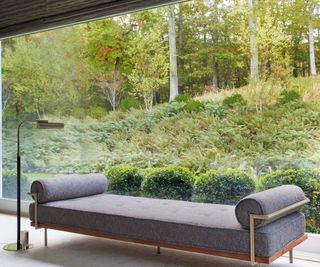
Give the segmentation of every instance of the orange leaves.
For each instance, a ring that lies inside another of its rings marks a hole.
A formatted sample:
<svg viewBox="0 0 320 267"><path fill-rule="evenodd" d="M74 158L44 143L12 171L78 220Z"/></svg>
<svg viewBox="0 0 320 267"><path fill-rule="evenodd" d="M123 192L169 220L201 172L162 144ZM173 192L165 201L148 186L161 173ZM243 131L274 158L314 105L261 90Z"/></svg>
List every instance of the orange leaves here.
<svg viewBox="0 0 320 267"><path fill-rule="evenodd" d="M101 47L99 50L98 56L100 61L101 61L105 62L106 60L106 58L108 54L109 53L114 50L112 49L114 48L109 47L105 48L106 47Z"/></svg>

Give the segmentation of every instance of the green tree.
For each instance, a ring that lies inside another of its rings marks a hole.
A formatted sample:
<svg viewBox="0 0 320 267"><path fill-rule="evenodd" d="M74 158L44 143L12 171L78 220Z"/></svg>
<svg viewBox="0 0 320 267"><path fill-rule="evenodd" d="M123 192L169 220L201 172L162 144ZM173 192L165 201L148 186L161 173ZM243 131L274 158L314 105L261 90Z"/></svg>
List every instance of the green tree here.
<svg viewBox="0 0 320 267"><path fill-rule="evenodd" d="M56 114L62 113L67 114L74 106L79 106L88 95L89 81L91 70L87 63L82 56L83 52L82 39L78 26L29 36L16 38L11 44L5 47L4 52L4 65L3 69L4 73L4 80L7 89L10 93L9 105L8 112L13 109L17 116L26 112L34 112L40 115L45 113Z"/></svg>
<svg viewBox="0 0 320 267"><path fill-rule="evenodd" d="M105 101L110 104L114 111L120 104L121 99L124 93L124 86L123 86L126 68L127 55L125 51L127 48L129 31L122 22L121 19L114 19L113 18L90 23L86 27L86 43L87 53L90 60L95 68L95 81L100 90Z"/></svg>
<svg viewBox="0 0 320 267"><path fill-rule="evenodd" d="M164 41L160 30L154 29L153 31L145 33L141 33L133 38L128 49L128 54L130 58L132 69L131 73L127 76L129 81L132 86L132 92L137 96L143 98L146 110L151 111L153 104L153 100L156 92L164 85L168 84L168 75L169 69L168 56L168 48L166 42Z"/></svg>

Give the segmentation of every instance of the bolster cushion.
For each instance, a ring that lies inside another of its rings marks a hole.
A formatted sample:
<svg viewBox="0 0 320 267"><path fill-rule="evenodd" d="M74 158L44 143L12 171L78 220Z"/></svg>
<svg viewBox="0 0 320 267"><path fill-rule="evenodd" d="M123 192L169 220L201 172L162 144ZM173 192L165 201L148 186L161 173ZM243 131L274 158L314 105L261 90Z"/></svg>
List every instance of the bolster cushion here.
<svg viewBox="0 0 320 267"><path fill-rule="evenodd" d="M107 188L107 181L106 177L100 174L85 174L83 175L73 174L71 175L58 175L50 179L42 179L34 181L31 186L31 193L38 193L38 203L42 204L45 203L54 201L63 200L82 197L104 193Z"/></svg>
<svg viewBox="0 0 320 267"><path fill-rule="evenodd" d="M267 215L277 211L301 201L306 198L301 188L297 186L293 185L284 185L270 189L260 192L249 195L241 200L236 206L235 211L236 217L238 221L244 228L248 229L250 225L250 214ZM272 220L268 221L264 220L255 220L255 227L259 228L260 227L267 224L272 222ZM297 211L301 208L297 208L297 210L292 211L292 213Z"/></svg>

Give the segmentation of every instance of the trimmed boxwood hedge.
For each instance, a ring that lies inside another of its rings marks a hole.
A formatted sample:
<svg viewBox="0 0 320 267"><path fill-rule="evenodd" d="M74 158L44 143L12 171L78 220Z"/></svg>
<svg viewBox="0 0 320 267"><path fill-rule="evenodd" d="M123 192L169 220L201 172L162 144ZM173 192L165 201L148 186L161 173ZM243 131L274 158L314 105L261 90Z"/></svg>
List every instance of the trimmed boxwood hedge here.
<svg viewBox="0 0 320 267"><path fill-rule="evenodd" d="M138 168L133 166L127 165L118 165L108 168L105 174L106 174L108 181L108 190L110 193L126 195L135 195L133 196L139 195L141 183L142 183L143 177L140 173Z"/></svg>
<svg viewBox="0 0 320 267"><path fill-rule="evenodd" d="M286 184L293 184L298 186L302 188L306 195L311 199L314 193L319 190L320 177L319 173L311 170L280 170L267 174L261 178L259 188L259 190L263 190L267 189Z"/></svg>
<svg viewBox="0 0 320 267"><path fill-rule="evenodd" d="M254 192L255 190L255 183L253 178L247 173L232 169L225 169L211 170L204 174L199 175L195 180L194 174L189 169L177 166L143 169L127 165L118 165L108 169L106 173L109 183L108 191L112 193L137 196L140 195L147 197L182 200L191 200L201 202L227 204L236 204L241 198ZM320 172L309 170L279 170L271 173L259 178L258 192L260 191L285 184L295 184L302 188L306 195L311 201L307 206L305 210L307 221L307 231L320 233ZM4 174L4 178L13 182L15 181L15 173L11 171L9 174ZM6 186L14 187L15 186L5 181ZM14 190L5 189L4 192L14 192ZM30 184L25 187L29 188ZM4 170L4 173L9 172Z"/></svg>
<svg viewBox="0 0 320 267"><path fill-rule="evenodd" d="M262 177L260 182L259 189L260 191L282 185L287 184L293 184L298 186L302 188L306 195L310 199L310 203L306 206L305 213L307 221L307 231L312 232L320 233L320 174L318 171L308 170L279 170L266 175Z"/></svg>
<svg viewBox="0 0 320 267"><path fill-rule="evenodd" d="M250 177L247 173L236 170L230 169L223 170L211 170L206 173L199 176L196 180L194 188L194 199L195 201L211 203L232 204L236 204L240 199L249 194L255 191L255 183L252 177Z"/></svg>
<svg viewBox="0 0 320 267"><path fill-rule="evenodd" d="M143 196L149 197L170 199L185 200L191 200L192 194L194 177L192 173L189 169L181 167L175 166L169 166L167 167L148 169L144 171L145 177L141 189Z"/></svg>

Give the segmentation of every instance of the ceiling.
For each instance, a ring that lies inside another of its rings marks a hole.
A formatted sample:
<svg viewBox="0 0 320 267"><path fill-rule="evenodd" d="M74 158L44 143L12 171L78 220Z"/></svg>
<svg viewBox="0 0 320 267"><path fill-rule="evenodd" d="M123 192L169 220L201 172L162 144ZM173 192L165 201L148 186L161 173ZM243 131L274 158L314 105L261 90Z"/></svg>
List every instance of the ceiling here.
<svg viewBox="0 0 320 267"><path fill-rule="evenodd" d="M113 16L139 10L169 4L182 1L176 0L0 0L0 39L10 38L16 36L49 29L96 19L100 18Z"/></svg>

